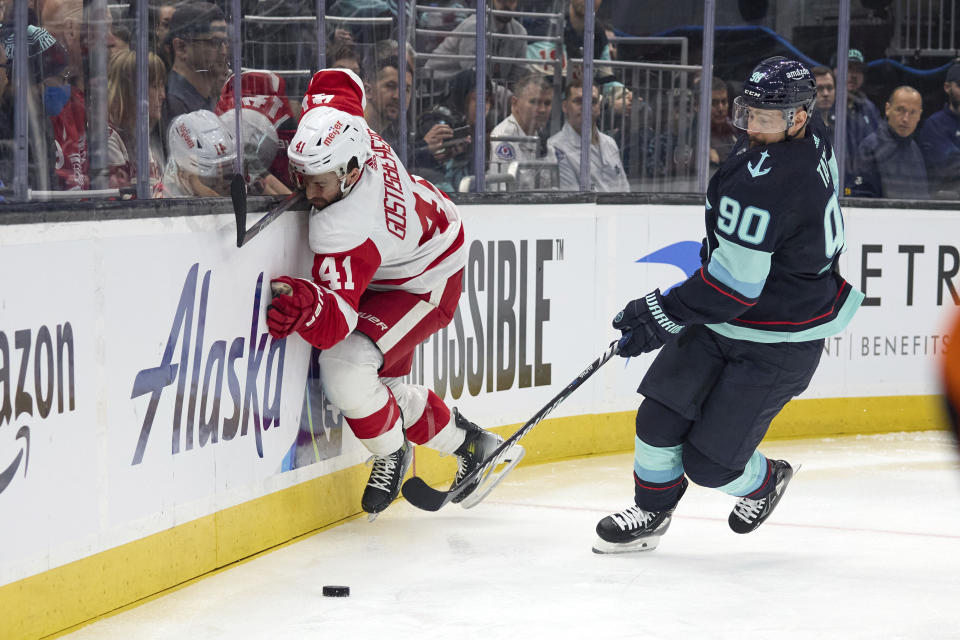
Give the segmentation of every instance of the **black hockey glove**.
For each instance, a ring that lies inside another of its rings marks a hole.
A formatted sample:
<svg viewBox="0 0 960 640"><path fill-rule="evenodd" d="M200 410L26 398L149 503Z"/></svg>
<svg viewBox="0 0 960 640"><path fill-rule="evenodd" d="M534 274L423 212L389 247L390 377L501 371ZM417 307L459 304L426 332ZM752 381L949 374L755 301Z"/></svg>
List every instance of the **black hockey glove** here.
<svg viewBox="0 0 960 640"><path fill-rule="evenodd" d="M643 298L631 301L614 319L613 327L620 330L626 339L621 343L619 353L620 357L632 357L658 349L667 342L676 339L684 326L673 321L663 310L660 290L656 289Z"/></svg>
<svg viewBox="0 0 960 640"><path fill-rule="evenodd" d="M699 255L701 262L701 266L707 263L709 256L708 240L705 236L702 240L701 247L699 251Z"/></svg>

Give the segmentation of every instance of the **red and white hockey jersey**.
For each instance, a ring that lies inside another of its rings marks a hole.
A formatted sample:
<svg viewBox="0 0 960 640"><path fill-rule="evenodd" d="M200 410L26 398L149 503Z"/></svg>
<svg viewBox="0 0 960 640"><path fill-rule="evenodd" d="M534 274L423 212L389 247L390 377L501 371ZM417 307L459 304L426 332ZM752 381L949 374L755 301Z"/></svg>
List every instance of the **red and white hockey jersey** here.
<svg viewBox="0 0 960 640"><path fill-rule="evenodd" d="M409 174L391 147L375 132L368 128L371 156L361 168L360 177L347 196L321 210L311 210L309 225L309 243L315 255L312 271L313 279L330 293L324 305L324 311L310 330L300 333L312 344L322 349L336 344L356 327L361 296L367 291L401 290L415 294L428 294L444 287L448 279L464 267L466 260L463 226L456 206L443 192L424 179Z"/></svg>

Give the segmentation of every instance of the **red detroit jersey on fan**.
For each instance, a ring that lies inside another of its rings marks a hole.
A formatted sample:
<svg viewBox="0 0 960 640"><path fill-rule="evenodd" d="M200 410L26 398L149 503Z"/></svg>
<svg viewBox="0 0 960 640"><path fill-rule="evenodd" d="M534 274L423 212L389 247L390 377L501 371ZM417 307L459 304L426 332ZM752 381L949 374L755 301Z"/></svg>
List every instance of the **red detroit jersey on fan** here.
<svg viewBox="0 0 960 640"><path fill-rule="evenodd" d="M329 68L315 74L304 100L305 110L301 125L317 110L337 110L339 117L324 131L317 132L320 145L332 145L348 124L360 127L367 154L360 167L360 176L348 191L349 195L319 210L312 209L309 221L309 244L315 255L312 271L313 279L334 295L337 304L318 318L317 326L304 337L317 347L324 348L338 342L357 326L361 295L366 291L398 290L426 296L442 297L448 280L463 269L466 256L462 223L456 208L446 195L427 181L408 173L391 147L375 132L370 130L362 116L365 99L361 88L348 71ZM381 328L391 314L384 308L372 321Z"/></svg>

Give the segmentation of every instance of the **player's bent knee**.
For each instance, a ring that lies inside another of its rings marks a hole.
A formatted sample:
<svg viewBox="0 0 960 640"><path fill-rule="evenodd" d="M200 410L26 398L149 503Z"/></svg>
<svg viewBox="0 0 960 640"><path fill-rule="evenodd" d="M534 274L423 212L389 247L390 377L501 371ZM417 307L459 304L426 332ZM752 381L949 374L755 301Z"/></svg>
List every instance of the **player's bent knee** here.
<svg viewBox="0 0 960 640"><path fill-rule="evenodd" d="M736 470L730 469L714 461L690 443L688 442L683 446L682 460L684 471L689 480L698 485L709 488L716 488L727 484L742 475L743 469Z"/></svg>
<svg viewBox="0 0 960 640"><path fill-rule="evenodd" d="M638 409L636 420L636 433L640 440L652 446L661 447L675 446L684 442L686 434L689 430L691 421L659 402L650 398L645 398Z"/></svg>
<svg viewBox="0 0 960 640"><path fill-rule="evenodd" d="M321 382L328 400L348 416L352 413L363 415L369 410L375 410L384 404L387 393L385 387L381 384L378 375L378 370L383 360L379 349L367 338L361 334L353 333L333 347L320 353L319 366Z"/></svg>

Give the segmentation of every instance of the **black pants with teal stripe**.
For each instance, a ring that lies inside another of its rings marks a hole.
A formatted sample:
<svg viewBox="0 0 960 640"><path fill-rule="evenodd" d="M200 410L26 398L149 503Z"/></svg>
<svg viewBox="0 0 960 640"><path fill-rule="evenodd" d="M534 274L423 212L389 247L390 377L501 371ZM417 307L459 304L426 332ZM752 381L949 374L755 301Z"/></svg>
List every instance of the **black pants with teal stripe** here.
<svg viewBox="0 0 960 640"><path fill-rule="evenodd" d="M772 421L788 401L806 389L818 366L825 342L821 339L795 343L758 343L726 338L702 326L691 326L679 340L663 346L637 389L645 398L637 412L636 435L646 446L662 448L682 446L682 472L692 481L705 487L721 487L741 476ZM672 508L679 498L679 482L646 483L636 476L636 503L645 510L658 511Z"/></svg>

